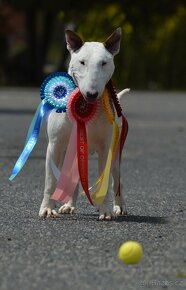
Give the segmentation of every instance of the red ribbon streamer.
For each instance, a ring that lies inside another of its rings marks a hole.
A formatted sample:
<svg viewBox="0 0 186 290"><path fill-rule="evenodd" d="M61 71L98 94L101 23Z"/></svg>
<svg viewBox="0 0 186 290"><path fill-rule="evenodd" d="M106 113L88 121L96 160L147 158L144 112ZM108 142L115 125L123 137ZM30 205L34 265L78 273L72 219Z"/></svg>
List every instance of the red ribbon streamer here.
<svg viewBox="0 0 186 290"><path fill-rule="evenodd" d="M120 179L120 170L121 158L124 145L128 132L128 123L125 117L122 112L121 118L122 116L122 127L120 135L119 152L119 182L118 189L116 195L116 196L120 196L121 192Z"/></svg>
<svg viewBox="0 0 186 290"><path fill-rule="evenodd" d="M122 109L117 96L116 90L111 79L110 79L108 83L107 82L107 86L110 91L115 108L117 113L118 117L122 117L122 127L120 136L119 151L119 182L118 189L116 195L117 196L121 194L120 177L120 170L121 158L124 145L128 132L128 123L122 111Z"/></svg>
<svg viewBox="0 0 186 290"><path fill-rule="evenodd" d="M78 121L77 122L77 152L78 162L79 174L82 186L85 193L91 204L92 205L94 205L90 195L88 183L88 147L87 140L86 127L84 122Z"/></svg>

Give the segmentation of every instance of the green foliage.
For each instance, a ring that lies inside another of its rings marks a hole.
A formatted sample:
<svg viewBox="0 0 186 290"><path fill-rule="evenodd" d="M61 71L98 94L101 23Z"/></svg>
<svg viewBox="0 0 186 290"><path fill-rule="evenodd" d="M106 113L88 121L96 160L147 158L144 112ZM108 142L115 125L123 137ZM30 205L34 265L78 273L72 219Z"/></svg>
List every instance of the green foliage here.
<svg viewBox="0 0 186 290"><path fill-rule="evenodd" d="M111 4L107 6L103 10L103 5L96 5L96 7L95 8L88 11L83 15L82 16L78 26L78 32L83 35L83 37L87 40L91 41L96 39L98 41L104 41L107 34L111 33L114 29L120 26L123 22L125 18L125 15L118 3L114 4Z"/></svg>
<svg viewBox="0 0 186 290"><path fill-rule="evenodd" d="M154 62L152 58L153 65L156 69L156 74L160 78L158 79L160 86L162 83L164 88L184 88L186 85L186 77L185 68L186 68L184 60L186 55L186 9L183 7L178 7L174 15L172 15L166 19L164 21L161 26L158 26L156 30L154 30L153 38L148 44L148 52L150 57L154 56Z"/></svg>

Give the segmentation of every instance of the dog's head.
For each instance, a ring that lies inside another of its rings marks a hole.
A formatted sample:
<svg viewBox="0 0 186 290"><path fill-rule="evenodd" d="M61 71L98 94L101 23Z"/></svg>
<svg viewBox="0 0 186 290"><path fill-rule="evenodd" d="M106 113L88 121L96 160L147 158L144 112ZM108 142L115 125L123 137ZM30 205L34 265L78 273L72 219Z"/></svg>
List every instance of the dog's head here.
<svg viewBox="0 0 186 290"><path fill-rule="evenodd" d="M69 73L73 78L80 90L85 99L90 103L95 101L100 98L108 81L110 80L114 71L114 56L119 52L120 46L121 32L121 28L117 28L112 34L104 43L96 42L83 42L81 38L75 33L67 29L65 35L66 37L67 47L71 55L71 58L69 66Z"/></svg>

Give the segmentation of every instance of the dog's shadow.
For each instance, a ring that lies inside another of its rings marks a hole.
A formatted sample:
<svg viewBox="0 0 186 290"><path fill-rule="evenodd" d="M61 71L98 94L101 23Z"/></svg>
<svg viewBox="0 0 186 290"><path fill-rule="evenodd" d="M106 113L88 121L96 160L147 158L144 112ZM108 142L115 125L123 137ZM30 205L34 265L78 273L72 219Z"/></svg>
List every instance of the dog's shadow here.
<svg viewBox="0 0 186 290"><path fill-rule="evenodd" d="M118 216L115 221L118 222L130 222L141 223L158 224L164 224L168 223L168 218L164 217L152 216L148 216L132 215L128 215L124 216Z"/></svg>
<svg viewBox="0 0 186 290"><path fill-rule="evenodd" d="M131 223L139 223L158 224L164 224L168 223L168 219L167 217L149 216L131 215L128 215L124 216L118 216L117 218L113 219L113 221L119 223L124 222ZM76 213L72 215L62 215L61 219L62 218L65 220L70 220L68 219L83 221L98 221L98 215L96 214L84 214ZM104 222L106 221L101 221ZM101 222L100 220L99 222Z"/></svg>

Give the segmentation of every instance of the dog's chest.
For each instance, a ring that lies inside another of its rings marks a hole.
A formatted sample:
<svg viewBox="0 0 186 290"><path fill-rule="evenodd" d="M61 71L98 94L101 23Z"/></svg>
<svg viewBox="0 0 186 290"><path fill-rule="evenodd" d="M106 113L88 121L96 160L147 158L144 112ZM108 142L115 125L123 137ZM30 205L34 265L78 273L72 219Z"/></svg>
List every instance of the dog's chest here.
<svg viewBox="0 0 186 290"><path fill-rule="evenodd" d="M99 151L108 144L110 144L111 133L112 131L112 127L107 120L105 113L102 107L100 107L98 111L97 115L94 120L90 122L87 126L87 132L89 152ZM49 142L53 144L59 145L66 150L69 140L71 132L72 126L72 124L68 117L66 113L58 113L52 112L49 117L48 122L48 132Z"/></svg>

